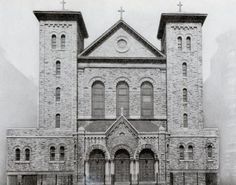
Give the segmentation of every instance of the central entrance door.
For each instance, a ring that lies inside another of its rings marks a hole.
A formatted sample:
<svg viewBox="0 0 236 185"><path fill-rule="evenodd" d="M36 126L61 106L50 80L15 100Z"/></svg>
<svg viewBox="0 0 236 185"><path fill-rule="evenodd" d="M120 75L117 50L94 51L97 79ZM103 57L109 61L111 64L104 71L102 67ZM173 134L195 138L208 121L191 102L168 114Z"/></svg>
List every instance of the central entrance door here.
<svg viewBox="0 0 236 185"><path fill-rule="evenodd" d="M96 149L91 152L89 160L89 178L90 184L94 184L98 185L99 184L104 185L105 177L105 157L104 153L100 150L99 150Z"/></svg>
<svg viewBox="0 0 236 185"><path fill-rule="evenodd" d="M117 151L115 155L115 184L121 184L123 185L127 183L128 185L130 182L130 157L129 153L125 150L123 149L121 149Z"/></svg>

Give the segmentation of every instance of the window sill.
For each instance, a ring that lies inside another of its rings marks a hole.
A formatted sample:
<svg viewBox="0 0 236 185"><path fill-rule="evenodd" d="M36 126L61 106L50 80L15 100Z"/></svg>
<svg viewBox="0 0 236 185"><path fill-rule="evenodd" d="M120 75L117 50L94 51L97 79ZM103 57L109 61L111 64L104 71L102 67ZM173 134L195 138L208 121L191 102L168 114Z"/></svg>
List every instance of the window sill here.
<svg viewBox="0 0 236 185"><path fill-rule="evenodd" d="M215 161L211 159L207 159L207 162L213 162Z"/></svg>
<svg viewBox="0 0 236 185"><path fill-rule="evenodd" d="M194 162L194 160L178 160L181 162Z"/></svg>
<svg viewBox="0 0 236 185"><path fill-rule="evenodd" d="M65 163L65 161L49 161L50 164L61 164Z"/></svg>
<svg viewBox="0 0 236 185"><path fill-rule="evenodd" d="M20 164L29 164L31 162L29 161L14 161L15 163Z"/></svg>

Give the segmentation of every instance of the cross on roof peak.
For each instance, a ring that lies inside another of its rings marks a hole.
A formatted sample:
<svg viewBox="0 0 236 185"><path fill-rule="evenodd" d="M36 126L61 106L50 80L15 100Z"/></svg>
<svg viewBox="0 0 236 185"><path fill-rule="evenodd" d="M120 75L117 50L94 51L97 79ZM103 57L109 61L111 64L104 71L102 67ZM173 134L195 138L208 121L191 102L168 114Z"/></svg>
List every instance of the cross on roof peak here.
<svg viewBox="0 0 236 185"><path fill-rule="evenodd" d="M60 2L62 5L62 10L65 10L65 4L66 4L65 0L63 0Z"/></svg>
<svg viewBox="0 0 236 185"><path fill-rule="evenodd" d="M183 5L180 0L179 3L177 5L179 8L179 12L182 12L182 7Z"/></svg>
<svg viewBox="0 0 236 185"><path fill-rule="evenodd" d="M120 18L122 21L123 17L123 13L126 11L122 8L124 7L120 7L120 10L117 11L120 13Z"/></svg>

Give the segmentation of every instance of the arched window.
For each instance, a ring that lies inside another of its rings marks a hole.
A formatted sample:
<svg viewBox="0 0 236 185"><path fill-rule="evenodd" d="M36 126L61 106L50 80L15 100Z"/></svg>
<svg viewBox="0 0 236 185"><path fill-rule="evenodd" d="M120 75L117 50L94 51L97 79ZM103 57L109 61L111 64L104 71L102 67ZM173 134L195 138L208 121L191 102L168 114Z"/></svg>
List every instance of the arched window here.
<svg viewBox="0 0 236 185"><path fill-rule="evenodd" d="M97 118L104 118L105 114L105 88L103 83L99 81L95 82L94 83L92 86L92 117Z"/></svg>
<svg viewBox="0 0 236 185"><path fill-rule="evenodd" d="M186 103L187 101L187 89L185 87L183 90L183 102Z"/></svg>
<svg viewBox="0 0 236 185"><path fill-rule="evenodd" d="M191 39L192 38L188 37L186 39L186 47L189 52L191 49Z"/></svg>
<svg viewBox="0 0 236 185"><path fill-rule="evenodd" d="M28 161L30 160L30 149L26 148L28 149L25 149L25 160Z"/></svg>
<svg viewBox="0 0 236 185"><path fill-rule="evenodd" d="M55 121L55 126L56 128L60 128L60 114L56 114Z"/></svg>
<svg viewBox="0 0 236 185"><path fill-rule="evenodd" d="M53 34L51 40L51 45L52 49L56 49L56 35Z"/></svg>
<svg viewBox="0 0 236 185"><path fill-rule="evenodd" d="M60 149L59 153L60 155L59 154L60 158L59 156L60 161L64 161L65 157L65 150L64 146L61 146Z"/></svg>
<svg viewBox="0 0 236 185"><path fill-rule="evenodd" d="M56 101L60 101L61 95L61 91L60 87L57 87L56 90Z"/></svg>
<svg viewBox="0 0 236 185"><path fill-rule="evenodd" d="M183 77L187 77L187 64L184 62L182 65L182 67Z"/></svg>
<svg viewBox="0 0 236 185"><path fill-rule="evenodd" d="M179 147L179 158L180 160L184 160L184 147L185 146L181 145Z"/></svg>
<svg viewBox="0 0 236 185"><path fill-rule="evenodd" d="M153 116L153 88L152 84L148 82L144 82L143 84L142 82L141 89L141 117L148 118L154 117Z"/></svg>
<svg viewBox="0 0 236 185"><path fill-rule="evenodd" d="M15 151L15 161L20 161L20 158L21 152L19 148L18 147Z"/></svg>
<svg viewBox="0 0 236 185"><path fill-rule="evenodd" d="M188 127L188 116L185 112L185 114L183 114L183 127L186 128Z"/></svg>
<svg viewBox="0 0 236 185"><path fill-rule="evenodd" d="M55 161L55 147L53 146L51 147L50 148L50 161Z"/></svg>
<svg viewBox="0 0 236 185"><path fill-rule="evenodd" d="M211 144L210 143L207 147L207 154L208 158L212 158L213 154L213 149Z"/></svg>
<svg viewBox="0 0 236 185"><path fill-rule="evenodd" d="M146 181L144 182L151 181L155 181L155 169L154 165L155 165L154 153L149 149L145 149L141 151L139 158L139 180L142 181Z"/></svg>
<svg viewBox="0 0 236 185"><path fill-rule="evenodd" d="M189 160L193 160L193 147L194 146L190 145L188 147L188 156Z"/></svg>
<svg viewBox="0 0 236 185"><path fill-rule="evenodd" d="M120 116L121 115L121 111L123 111L123 115L128 117L129 115L129 88L127 83L125 82L120 82L117 84L116 91L116 99L117 97L116 104L116 110L117 116Z"/></svg>
<svg viewBox="0 0 236 185"><path fill-rule="evenodd" d="M61 49L65 49L66 36L64 34L62 35L61 36Z"/></svg>
<svg viewBox="0 0 236 185"><path fill-rule="evenodd" d="M60 75L61 73L61 65L60 61L56 61L56 75Z"/></svg>
<svg viewBox="0 0 236 185"><path fill-rule="evenodd" d="M178 45L179 46L177 46L179 51L182 51L182 37L179 36L177 39Z"/></svg>

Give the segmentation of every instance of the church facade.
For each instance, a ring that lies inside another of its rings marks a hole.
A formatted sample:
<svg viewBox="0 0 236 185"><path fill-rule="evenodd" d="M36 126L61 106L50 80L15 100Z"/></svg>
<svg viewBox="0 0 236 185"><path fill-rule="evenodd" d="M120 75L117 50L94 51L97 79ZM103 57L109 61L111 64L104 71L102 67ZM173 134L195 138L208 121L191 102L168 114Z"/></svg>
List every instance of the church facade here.
<svg viewBox="0 0 236 185"><path fill-rule="evenodd" d="M157 37L162 42L160 51L150 43L125 22L121 19L84 50L84 41L88 35L81 12L69 11L33 11L39 21L40 37L39 84L39 119L37 128L7 129L7 145L8 149L7 172L7 185L141 185L218 185L219 151L219 136L217 128L204 128L202 98L202 27L207 15L203 14L175 13L161 14Z"/></svg>

